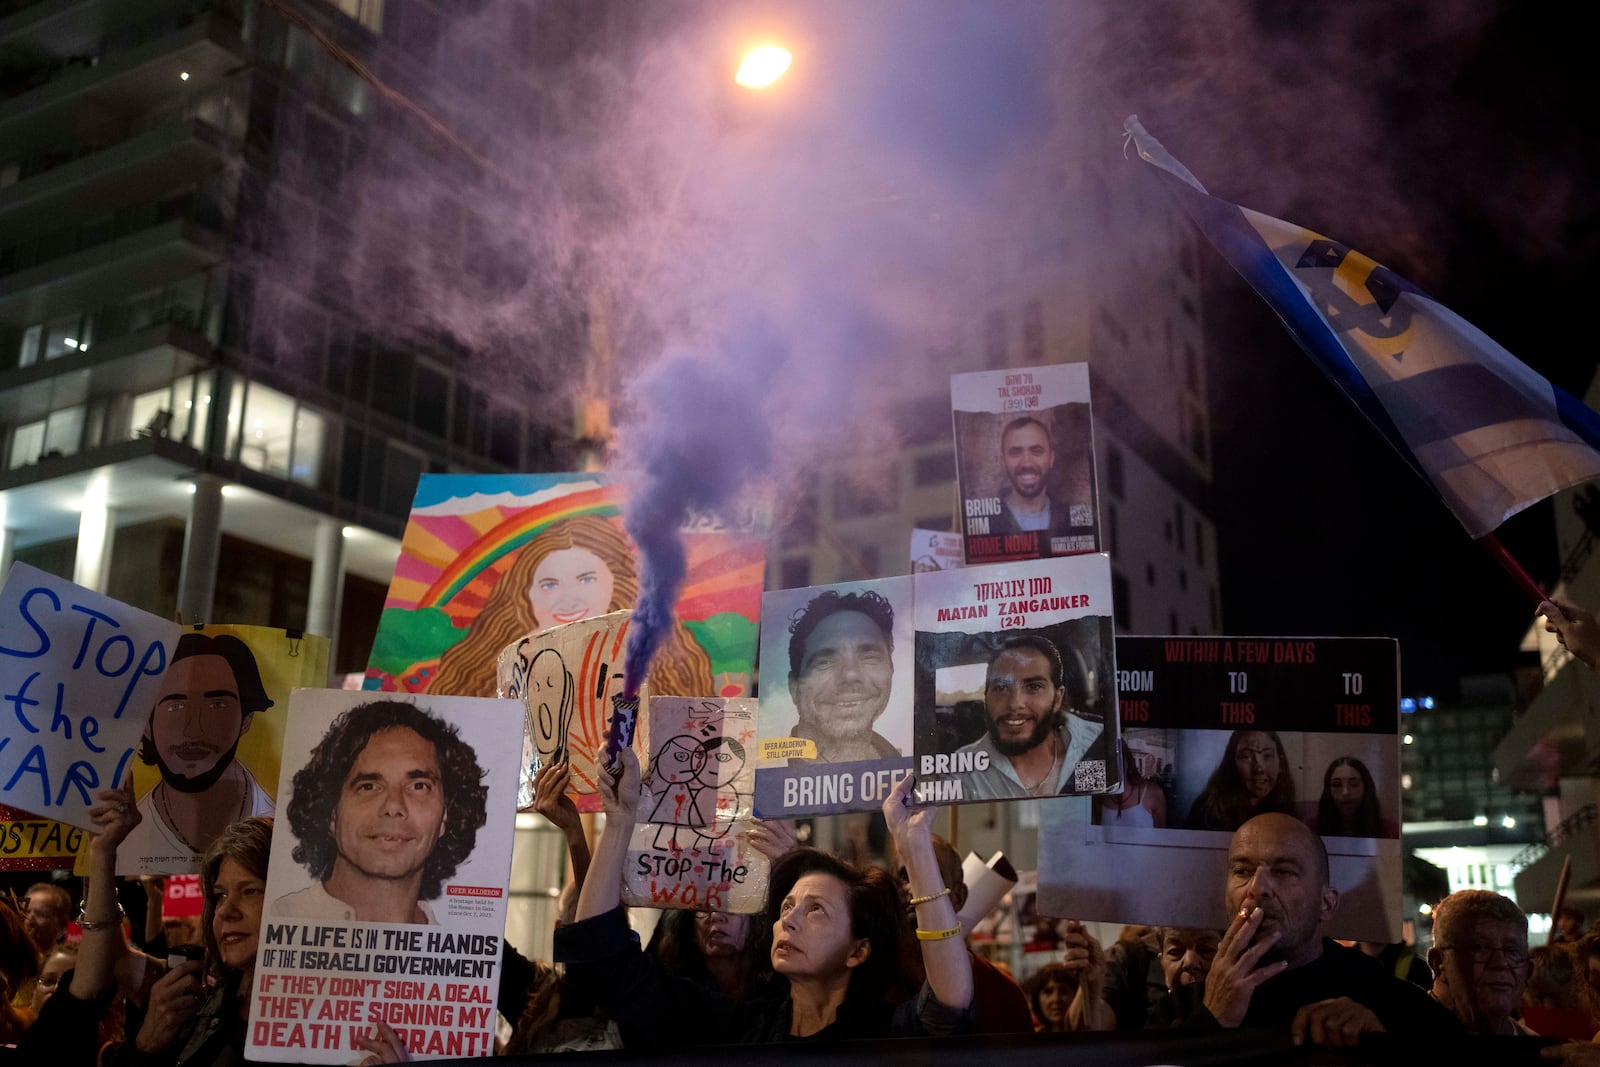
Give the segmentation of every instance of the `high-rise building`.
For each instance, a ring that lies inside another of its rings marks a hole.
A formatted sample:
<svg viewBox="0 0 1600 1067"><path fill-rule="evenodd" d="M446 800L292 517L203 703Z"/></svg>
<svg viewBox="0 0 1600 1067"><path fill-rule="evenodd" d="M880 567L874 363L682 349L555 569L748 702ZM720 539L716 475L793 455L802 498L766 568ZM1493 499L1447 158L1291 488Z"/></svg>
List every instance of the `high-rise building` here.
<svg viewBox="0 0 1600 1067"><path fill-rule="evenodd" d="M418 476L427 472L547 469L547 442L514 382L487 387L467 377L464 350L449 339L389 338L349 314L342 268L350 194L341 182L375 150L402 152L407 128L429 137L414 117L382 100L358 64L381 50L382 75L404 85L408 66L422 66L446 15L427 2L402 6L371 0L277 4L256 0L8 0L0 4L0 517L2 560L21 559L159 614L306 628L335 638L335 671L363 668Z"/></svg>
<svg viewBox="0 0 1600 1067"><path fill-rule="evenodd" d="M1210 515L1212 464L1197 236L1183 213L1134 167L1112 174L1116 153L1063 168L1044 199L1060 205L1056 217L1022 220L996 233L971 303L952 328L950 344L928 355L916 375L905 378L908 394L896 414L903 447L878 477L861 484L859 470L825 468L804 488L790 523L778 532L769 555L769 587L786 588L908 573L911 529L955 530L956 482L948 383L950 373L1084 361L1090 369L1101 544L1111 557L1117 630L1123 634L1221 633L1217 532ZM984 853L1003 847L1020 869L1033 866L1034 834L1011 832L1037 825L1034 803L967 806L960 845Z"/></svg>

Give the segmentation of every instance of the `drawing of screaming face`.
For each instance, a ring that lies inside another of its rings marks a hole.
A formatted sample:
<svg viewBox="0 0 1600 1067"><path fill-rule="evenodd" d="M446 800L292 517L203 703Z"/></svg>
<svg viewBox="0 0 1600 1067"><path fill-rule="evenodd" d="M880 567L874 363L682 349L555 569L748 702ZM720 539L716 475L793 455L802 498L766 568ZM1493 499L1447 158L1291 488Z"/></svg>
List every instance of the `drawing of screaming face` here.
<svg viewBox="0 0 1600 1067"><path fill-rule="evenodd" d="M553 648L544 648L537 653L529 664L527 678L527 703L534 726L534 739L541 766L549 762L560 762L568 758L568 733L574 712L575 688L573 677L566 668L560 652Z"/></svg>

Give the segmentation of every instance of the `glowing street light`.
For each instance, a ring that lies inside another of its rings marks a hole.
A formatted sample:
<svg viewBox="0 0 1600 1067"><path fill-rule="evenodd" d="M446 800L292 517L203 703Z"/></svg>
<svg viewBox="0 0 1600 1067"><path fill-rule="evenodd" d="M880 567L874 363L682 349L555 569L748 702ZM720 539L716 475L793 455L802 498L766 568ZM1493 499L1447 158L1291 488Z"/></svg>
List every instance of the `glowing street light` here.
<svg viewBox="0 0 1600 1067"><path fill-rule="evenodd" d="M758 89L766 88L782 77L792 63L792 54L785 49L767 44L752 51L743 61L735 77L736 83L747 88Z"/></svg>

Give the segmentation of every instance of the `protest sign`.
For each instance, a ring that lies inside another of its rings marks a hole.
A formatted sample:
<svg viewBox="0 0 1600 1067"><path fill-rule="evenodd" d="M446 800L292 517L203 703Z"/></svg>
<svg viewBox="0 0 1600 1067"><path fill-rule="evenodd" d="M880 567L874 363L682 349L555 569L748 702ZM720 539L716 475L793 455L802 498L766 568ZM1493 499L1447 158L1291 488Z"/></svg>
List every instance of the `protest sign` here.
<svg viewBox="0 0 1600 1067"><path fill-rule="evenodd" d="M1086 920L1221 928L1226 925L1223 897L1231 831L1255 814L1278 810L1303 820L1323 837L1341 904L1324 929L1331 936L1391 943L1400 939L1401 859L1399 835L1398 648L1393 640L1369 638L1122 637L1116 643L1126 783L1121 795L1098 797L1089 816L1042 804L1039 846L1040 909L1047 914Z"/></svg>
<svg viewBox="0 0 1600 1067"><path fill-rule="evenodd" d="M962 567L964 562L962 534L954 532L913 529L911 535L910 556L913 573L936 570L946 570Z"/></svg>
<svg viewBox="0 0 1600 1067"><path fill-rule="evenodd" d="M534 777L546 763L568 761L572 795L581 811L601 811L597 782L613 710L612 697L622 692L624 657L630 612L618 611L524 636L502 649L497 659L497 693L525 705L527 719L518 789L518 808L530 808L534 799ZM640 726L643 751L648 751L648 718ZM641 695L641 707L648 706L648 685Z"/></svg>
<svg viewBox="0 0 1600 1067"><path fill-rule="evenodd" d="M0 595L0 718L0 803L85 828L93 828L87 812L99 791L120 783L128 769L180 626L24 564L15 563Z"/></svg>
<svg viewBox="0 0 1600 1067"><path fill-rule="evenodd" d="M763 613L758 755L755 776L755 814L763 819L877 810L896 782L912 770L913 642L910 577L767 592L762 601Z"/></svg>
<svg viewBox="0 0 1600 1067"><path fill-rule="evenodd" d="M161 911L163 919L174 918L199 918L203 910L203 900L198 874L175 874L167 877L165 881Z"/></svg>
<svg viewBox="0 0 1600 1067"><path fill-rule="evenodd" d="M491 696L496 694L496 658L505 646L532 632L632 607L638 588L636 555L620 524L625 489L597 473L526 475L425 475L420 479L367 668L366 689ZM675 611L677 621L653 662L648 681L654 694L739 696L751 693L765 557L765 533L754 518L736 528L701 519L686 524L681 532L688 566Z"/></svg>
<svg viewBox="0 0 1600 1067"><path fill-rule="evenodd" d="M915 576L915 711L918 796L926 801L953 803L1094 794L1117 788L1119 773L1110 563L1104 554L922 573Z"/></svg>
<svg viewBox="0 0 1600 1067"><path fill-rule="evenodd" d="M488 1055L492 1050L495 999L505 918L523 711L514 701L300 689L290 700L260 942L248 1022L247 1058L283 1062L346 1063L359 1056L352 1046L381 1018L399 1033L412 1059Z"/></svg>
<svg viewBox="0 0 1600 1067"><path fill-rule="evenodd" d="M951 391L958 481L966 564L1021 560L1098 551L1097 506L1088 364L1077 363L968 373L951 376Z"/></svg>
<svg viewBox="0 0 1600 1067"><path fill-rule="evenodd" d="M751 825L757 702L750 698L731 699L654 697L648 705L650 735L654 740L643 781L644 794L625 867L623 902L633 906L694 909L752 914L765 906L769 861L744 841L743 834Z"/></svg>
<svg viewBox="0 0 1600 1067"><path fill-rule="evenodd" d="M39 818L0 803L0 870L32 871L74 868L76 853L88 839L83 830L57 821Z"/></svg>
<svg viewBox="0 0 1600 1067"><path fill-rule="evenodd" d="M325 637L263 626L206 624L187 628L178 636L132 765L141 821L118 850L118 874L128 876L196 871L205 848L231 822L248 815L273 815L284 722L292 689L326 684L329 643Z"/></svg>

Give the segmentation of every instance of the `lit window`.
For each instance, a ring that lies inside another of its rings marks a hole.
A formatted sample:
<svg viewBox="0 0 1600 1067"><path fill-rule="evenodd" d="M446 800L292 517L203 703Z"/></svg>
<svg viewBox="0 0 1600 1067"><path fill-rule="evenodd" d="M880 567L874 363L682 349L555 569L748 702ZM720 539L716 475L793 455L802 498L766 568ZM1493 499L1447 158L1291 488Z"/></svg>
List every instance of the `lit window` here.
<svg viewBox="0 0 1600 1067"><path fill-rule="evenodd" d="M19 426L14 432L10 452L8 465L10 469L16 469L36 462L43 450L45 435L45 420Z"/></svg>
<svg viewBox="0 0 1600 1067"><path fill-rule="evenodd" d="M239 424L230 423L230 434L237 433L239 442L238 458L241 465L287 479L290 469L290 453L294 415L294 402L291 397L252 382Z"/></svg>
<svg viewBox="0 0 1600 1067"><path fill-rule="evenodd" d="M321 482L324 443L327 437L327 419L322 415L302 407L296 414L292 463L289 476L291 480L309 486L318 487Z"/></svg>

